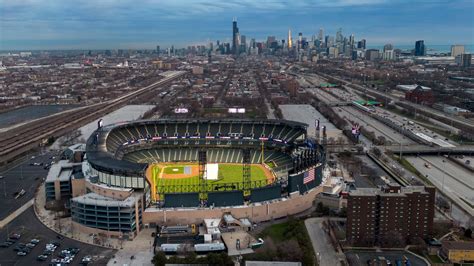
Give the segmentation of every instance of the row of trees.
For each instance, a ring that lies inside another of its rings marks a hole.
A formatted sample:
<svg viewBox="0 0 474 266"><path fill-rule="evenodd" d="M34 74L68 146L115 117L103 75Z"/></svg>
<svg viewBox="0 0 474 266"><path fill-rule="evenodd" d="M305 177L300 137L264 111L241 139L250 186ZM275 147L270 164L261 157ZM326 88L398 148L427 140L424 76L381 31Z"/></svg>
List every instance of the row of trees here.
<svg viewBox="0 0 474 266"><path fill-rule="evenodd" d="M272 239L270 236L264 237L265 242L264 246L259 249L257 249L255 253L244 256L244 260L271 261L298 261L303 263L303 265L314 265L315 261L314 252L312 248L311 241L308 235L303 221L290 217L288 222L284 224L283 241L277 241L276 239Z"/></svg>

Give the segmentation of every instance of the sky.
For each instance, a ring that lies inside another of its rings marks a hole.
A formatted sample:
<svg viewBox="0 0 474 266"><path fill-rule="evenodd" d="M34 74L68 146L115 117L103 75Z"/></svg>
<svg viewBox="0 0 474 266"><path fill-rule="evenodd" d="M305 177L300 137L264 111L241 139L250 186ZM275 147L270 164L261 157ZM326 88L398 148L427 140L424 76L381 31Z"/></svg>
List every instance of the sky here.
<svg viewBox="0 0 474 266"><path fill-rule="evenodd" d="M297 38L298 31L309 38L323 27L325 35L334 36L338 28L342 28L343 35L355 34L356 41L365 38L369 45L381 45L388 43L399 45L413 44L417 40L424 39L426 45L435 44L474 44L474 1L470 0L265 0L0 0L0 50L57 49L152 49L159 45L164 49L172 45L176 47L185 47L189 45L204 44L217 40L228 42L232 39L232 19L236 16L241 35L246 35L247 39L266 40L266 36L275 36L279 39L285 39L289 28L293 31L293 38Z"/></svg>

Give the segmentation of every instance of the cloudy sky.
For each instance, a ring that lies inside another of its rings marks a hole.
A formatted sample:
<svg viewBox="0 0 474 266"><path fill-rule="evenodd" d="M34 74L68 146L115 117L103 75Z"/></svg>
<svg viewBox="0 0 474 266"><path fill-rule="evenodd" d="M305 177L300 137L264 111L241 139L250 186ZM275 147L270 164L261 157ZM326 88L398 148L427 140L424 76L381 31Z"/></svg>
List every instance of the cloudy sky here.
<svg viewBox="0 0 474 266"><path fill-rule="evenodd" d="M289 27L295 38L299 31L309 37L318 32L319 28L324 28L324 34L334 35L338 28L342 28L344 35L355 34L356 39L365 38L369 44L376 45L391 43L398 45L411 44L420 39L424 39L426 44L474 44L474 1L469 0L223 0L31 0L0 0L0 50L13 49L81 49L152 48L159 44L164 48L173 44L178 47L194 44L202 44L217 40L226 41L231 40L231 23L233 17L237 17L241 34L246 35L248 39L264 40L269 35L273 35L280 39L285 38Z"/></svg>

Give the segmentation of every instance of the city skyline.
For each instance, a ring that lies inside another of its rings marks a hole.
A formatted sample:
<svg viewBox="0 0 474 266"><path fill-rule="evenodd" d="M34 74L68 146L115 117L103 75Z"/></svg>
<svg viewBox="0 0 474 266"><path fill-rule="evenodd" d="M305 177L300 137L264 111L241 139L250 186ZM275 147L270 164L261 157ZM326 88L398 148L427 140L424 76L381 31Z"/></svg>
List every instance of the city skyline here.
<svg viewBox="0 0 474 266"><path fill-rule="evenodd" d="M334 36L339 28L343 28L343 35L355 34L356 39L366 39L369 46L390 43L397 45L414 45L416 40L425 40L426 45L474 44L473 20L470 14L473 9L473 4L462 0L447 2L428 3L423 1L416 3L420 7L413 11L407 1L390 1L376 0L354 1L345 0L335 1L305 1L294 3L287 1L276 1L257 3L250 1L234 1L222 3L210 3L206 1L162 1L158 2L150 1L134 5L129 1L103 1L97 4L87 0L72 4L66 4L54 1L44 2L32 0L20 3L6 0L1 3L2 40L0 44L0 50L45 49L153 49L156 45L182 47L195 44L205 44L217 41L232 43L231 22L233 17L237 18L242 34L249 39L265 40L270 34L284 40L290 27L294 35L301 31L306 37L317 36L320 28L324 28L324 34ZM445 19L439 20L440 14Z"/></svg>

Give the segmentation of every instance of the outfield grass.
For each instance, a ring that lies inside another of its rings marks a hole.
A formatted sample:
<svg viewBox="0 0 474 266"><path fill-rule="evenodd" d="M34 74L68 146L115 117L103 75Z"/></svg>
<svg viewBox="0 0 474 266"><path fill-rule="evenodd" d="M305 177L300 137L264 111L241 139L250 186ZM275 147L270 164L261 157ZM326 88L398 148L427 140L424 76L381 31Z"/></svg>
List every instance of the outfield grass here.
<svg viewBox="0 0 474 266"><path fill-rule="evenodd" d="M216 181L231 182L241 182L242 180L243 173L243 169L242 165L223 164L219 164L219 169L218 174L219 180ZM251 175L252 181L263 180L267 179L267 178L263 170L262 170L260 166L255 165L251 165ZM212 182L217 182L215 181L209 181Z"/></svg>
<svg viewBox="0 0 474 266"><path fill-rule="evenodd" d="M224 164L219 164L218 180L208 180L207 183L209 185L215 185L233 183L239 183L243 181L242 174L243 176L243 170L242 165ZM160 172L159 170L153 169L153 179L155 183L155 186L161 187L164 186L189 186L191 190L193 186L199 185L199 176L195 176L186 178L159 178L158 176ZM251 165L251 181L263 181L267 179L264 170L258 165ZM184 166L177 166L172 165L164 167L164 173L170 174L174 174L183 173L184 170ZM174 167L180 169L180 171L173 172ZM192 191L185 191L188 192L194 192ZM156 165L155 168L159 168Z"/></svg>

